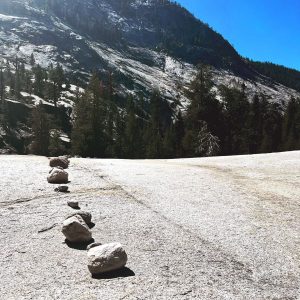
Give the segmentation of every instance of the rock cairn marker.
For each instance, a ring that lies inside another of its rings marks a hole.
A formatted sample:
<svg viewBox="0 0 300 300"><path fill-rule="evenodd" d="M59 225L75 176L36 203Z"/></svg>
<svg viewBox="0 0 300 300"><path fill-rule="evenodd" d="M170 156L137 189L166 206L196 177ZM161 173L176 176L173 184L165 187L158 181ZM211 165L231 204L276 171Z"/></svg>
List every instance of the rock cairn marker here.
<svg viewBox="0 0 300 300"><path fill-rule="evenodd" d="M67 203L69 207L77 210L69 214L63 222L61 230L67 241L71 243L82 244L90 243L87 247L88 264L87 265L90 272L93 276L121 269L127 264L127 255L123 247L120 243L111 243L102 245L100 242L93 242L91 229L94 224L92 222L92 215L88 212L80 210L78 201L74 200L69 200ZM67 156L60 156L58 157L51 158L49 164L52 169L51 169L47 178L47 181L52 184L64 184L68 183L68 173L64 170L69 168L70 161ZM55 189L55 191L64 193L68 192L68 186L60 186Z"/></svg>

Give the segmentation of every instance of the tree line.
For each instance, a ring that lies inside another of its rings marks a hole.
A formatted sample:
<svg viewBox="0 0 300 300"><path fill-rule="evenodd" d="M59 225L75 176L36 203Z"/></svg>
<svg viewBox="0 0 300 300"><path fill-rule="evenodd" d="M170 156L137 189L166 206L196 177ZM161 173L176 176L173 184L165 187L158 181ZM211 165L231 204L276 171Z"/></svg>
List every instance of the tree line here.
<svg viewBox="0 0 300 300"><path fill-rule="evenodd" d="M45 155L56 153L55 147L65 152L66 148L59 140L58 133L60 130L70 133L69 117L70 113L63 107L58 107L58 102L62 94L63 90L68 90L70 85L69 81L60 63L55 65L51 64L45 68L36 63L33 53L26 67L25 61L17 57L12 60L0 61L0 124L2 131L0 138L0 148L4 148L5 144L10 144L19 154L30 153ZM39 99L44 100L52 104L53 108L49 105L38 105L32 109L28 109L32 105L34 97L38 103ZM24 132L32 132L29 135ZM24 136L20 136L23 132Z"/></svg>
<svg viewBox="0 0 300 300"><path fill-rule="evenodd" d="M222 102L213 90L213 83L209 69L201 66L196 77L192 82L187 95L191 101L185 112L174 112L169 102L157 91L153 92L149 103L131 96L127 98L126 107L122 108L115 105L114 96L111 89L105 88L99 78L94 74L85 92L75 103L72 138L72 154L87 157L149 158L168 158L221 155L251 154L300 149L300 99L291 99L285 110L279 104L270 102L264 95L255 95L251 101L247 98L245 85L238 88L220 87Z"/></svg>
<svg viewBox="0 0 300 300"><path fill-rule="evenodd" d="M212 76L208 67L201 66L185 95L191 101L187 107L178 109L157 90L153 90L149 101L140 96L130 95L122 103L118 102L111 74L105 84L95 72L91 78L84 93L80 94L78 89L73 100L75 104L72 113L64 111L58 104L62 91L70 84L60 64L43 68L36 63L33 54L30 61L31 69L26 69L23 62L8 63L0 69L0 95L1 103L0 116L1 126L9 132L13 127L20 126L15 111L8 111L4 100L8 97L20 102L25 101L20 92L24 91L50 101L54 104L54 109L49 111L49 106L41 104L32 109L27 122L31 135L21 153L31 153L43 155L56 155L68 153L84 157L145 158L167 158L245 154L251 154L300 149L300 100L292 98L284 109L280 104L270 102L265 95L257 94L252 99L248 99L245 85L234 88L223 86L219 87L219 95L213 88ZM71 144L61 141L60 131L71 135Z"/></svg>

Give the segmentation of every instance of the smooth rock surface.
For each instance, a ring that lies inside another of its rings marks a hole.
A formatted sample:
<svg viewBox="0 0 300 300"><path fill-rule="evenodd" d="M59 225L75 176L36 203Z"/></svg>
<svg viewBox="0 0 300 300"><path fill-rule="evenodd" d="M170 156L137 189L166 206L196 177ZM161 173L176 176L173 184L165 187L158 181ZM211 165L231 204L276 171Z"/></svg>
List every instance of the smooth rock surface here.
<svg viewBox="0 0 300 300"><path fill-rule="evenodd" d="M0 182L0 283L0 295L9 300L55 299L110 300L114 299L137 300L169 299L176 300L268 300L279 299L298 300L300 293L300 272L299 267L300 247L300 187L299 183L300 165L300 151L260 155L172 160L132 160L72 159L70 178L72 182L72 194L61 195L60 199L45 179L49 163L46 157L8 155L0 156L2 175ZM129 258L124 271L117 272L113 277L105 279L105 274L92 279L87 268L87 253L85 244L81 251L69 247L63 240L60 226L51 226L60 223L73 210L65 204L69 200L78 200L81 206L92 213L95 226L92 231L95 241L118 241L125 246ZM126 267L136 275L126 275Z"/></svg>
<svg viewBox="0 0 300 300"><path fill-rule="evenodd" d="M70 214L66 217L66 219L70 218L70 217L78 215L82 217L82 218L85 222L85 223L89 225L90 224L92 223L92 217L91 213L85 211L79 210L77 211L76 211Z"/></svg>
<svg viewBox="0 0 300 300"><path fill-rule="evenodd" d="M62 233L64 234L67 240L73 243L82 243L89 242L92 238L92 234L89 228L85 222L80 216L76 215L65 220L63 223Z"/></svg>
<svg viewBox="0 0 300 300"><path fill-rule="evenodd" d="M61 169L57 168L53 168L50 172L47 178L47 181L52 184L63 184L68 183L68 173L65 171Z"/></svg>
<svg viewBox="0 0 300 300"><path fill-rule="evenodd" d="M123 247L120 243L109 243L111 244L100 245L102 246L93 247L89 250L87 254L88 258L88 268L91 274L95 275L104 273L117 270L122 268L126 265L127 261L127 255Z"/></svg>

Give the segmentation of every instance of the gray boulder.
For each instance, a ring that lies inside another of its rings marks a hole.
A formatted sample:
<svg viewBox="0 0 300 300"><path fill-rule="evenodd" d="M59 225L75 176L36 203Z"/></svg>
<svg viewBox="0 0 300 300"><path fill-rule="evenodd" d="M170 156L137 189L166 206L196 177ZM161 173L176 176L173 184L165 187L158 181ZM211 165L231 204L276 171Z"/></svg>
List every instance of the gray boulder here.
<svg viewBox="0 0 300 300"><path fill-rule="evenodd" d="M126 265L127 261L127 255L125 251L120 243L111 243L91 248L87 253L88 259L88 268L91 274L95 275L120 269Z"/></svg>
<svg viewBox="0 0 300 300"><path fill-rule="evenodd" d="M48 182L54 184L63 184L68 183L68 173L65 171L59 168L53 168L50 172L47 178Z"/></svg>
<svg viewBox="0 0 300 300"><path fill-rule="evenodd" d="M67 219L74 216L79 215L88 225L92 223L92 217L91 213L85 211L79 210L78 211L74 211L74 212L68 215L66 219Z"/></svg>
<svg viewBox="0 0 300 300"><path fill-rule="evenodd" d="M61 156L59 157L51 158L50 161L50 167L54 168L55 167L62 167L60 168L67 169L69 166L69 162L68 158Z"/></svg>
<svg viewBox="0 0 300 300"><path fill-rule="evenodd" d="M89 228L83 219L79 216L73 216L73 217L66 219L63 223L62 233L64 234L67 240L73 243L85 243L91 241L92 237L92 234Z"/></svg>

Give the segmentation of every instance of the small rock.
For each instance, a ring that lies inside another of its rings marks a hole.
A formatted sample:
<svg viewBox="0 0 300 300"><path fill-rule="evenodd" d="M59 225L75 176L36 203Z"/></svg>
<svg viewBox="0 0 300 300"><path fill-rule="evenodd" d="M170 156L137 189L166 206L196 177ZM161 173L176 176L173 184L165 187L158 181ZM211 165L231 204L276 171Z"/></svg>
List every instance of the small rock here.
<svg viewBox="0 0 300 300"><path fill-rule="evenodd" d="M111 243L91 248L87 253L88 259L88 268L91 274L94 275L100 274L111 271L117 270L122 268L126 265L127 261L127 255L125 251L120 243Z"/></svg>
<svg viewBox="0 0 300 300"><path fill-rule="evenodd" d="M68 241L75 243L84 243L90 241L92 238L92 234L89 228L85 222L81 217L77 215L69 218L64 221L63 224L62 232L65 236Z"/></svg>
<svg viewBox="0 0 300 300"><path fill-rule="evenodd" d="M55 189L56 192L67 193L69 188L68 186L60 186L56 188Z"/></svg>
<svg viewBox="0 0 300 300"><path fill-rule="evenodd" d="M73 200L69 200L67 203L69 207L70 205L70 207L75 209L79 208L79 204L78 201Z"/></svg>
<svg viewBox="0 0 300 300"><path fill-rule="evenodd" d="M74 212L69 215L68 215L66 219L67 219L74 216L79 215L88 225L92 223L91 221L92 219L92 215L88 212L80 210L77 210L79 211Z"/></svg>
<svg viewBox="0 0 300 300"><path fill-rule="evenodd" d="M50 167L60 167L64 169L67 169L69 165L69 160L65 157L60 156L60 157L51 158L50 161Z"/></svg>
<svg viewBox="0 0 300 300"><path fill-rule="evenodd" d="M87 246L87 250L91 250L89 249L96 247L103 245L102 244L98 242L94 242L96 243L93 243Z"/></svg>
<svg viewBox="0 0 300 300"><path fill-rule="evenodd" d="M48 182L54 184L61 184L68 183L68 173L65 171L61 169L57 168L53 168L50 172L47 178Z"/></svg>

